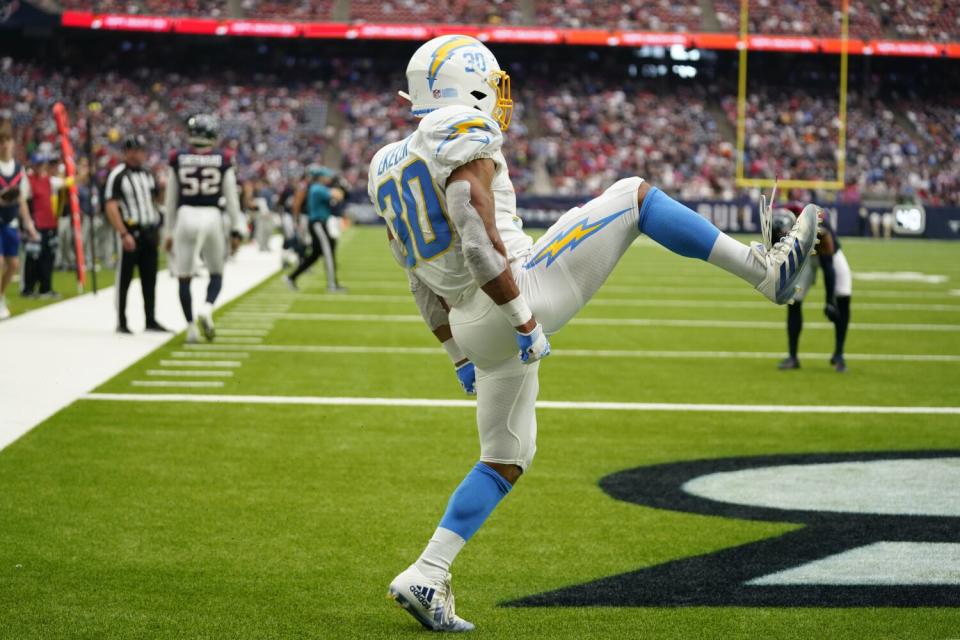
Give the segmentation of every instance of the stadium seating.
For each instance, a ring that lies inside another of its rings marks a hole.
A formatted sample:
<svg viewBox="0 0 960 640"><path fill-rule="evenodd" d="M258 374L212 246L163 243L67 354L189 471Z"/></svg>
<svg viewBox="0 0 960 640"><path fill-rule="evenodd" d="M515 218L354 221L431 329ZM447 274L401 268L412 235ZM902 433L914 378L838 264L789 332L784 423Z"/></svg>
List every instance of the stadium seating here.
<svg viewBox="0 0 960 640"><path fill-rule="evenodd" d="M147 134L154 164L163 164L167 150L184 141L178 134L180 121L191 112L212 111L221 118L223 134L237 151L242 177L260 177L278 186L310 162L339 160L346 178L362 191L370 157L377 147L406 135L414 125L405 102L395 95L403 76L379 73L355 61L332 61L319 83L289 82L271 75L236 76L221 74L185 77L142 69L131 76L53 71L5 59L0 82L0 112L11 112L17 129L34 142L53 141L57 135L48 111L55 101L64 99L75 114L75 140L84 141L82 107L93 101L103 106L95 126L97 146L103 149L104 164L124 133L138 131ZM591 195L623 176L640 175L687 199L736 197L734 138L736 103L732 90L698 85L683 87L574 75L559 83L531 80L520 93L505 150L515 184L521 192L566 195ZM960 110L955 103L930 104L920 98L891 104L851 95L848 112L847 181L865 198L918 194L928 203L960 204ZM771 90L750 95L746 121L746 176L835 180L839 106L834 95L793 97Z"/></svg>
<svg viewBox="0 0 960 640"><path fill-rule="evenodd" d="M831 0L789 0L785 2L776 2L772 0L752 0L749 6L749 32L755 33L829 37L840 35L842 15L839 3ZM868 5L866 0L850 0L849 31L852 36L873 38L885 36L880 18ZM739 31L741 4L738 0L714 0L718 21L723 31Z"/></svg>
<svg viewBox="0 0 960 640"><path fill-rule="evenodd" d="M686 0L679 2L668 0L625 0L621 2L593 2L589 0L563 0L558 2L542 1L536 3L536 24L547 26L577 28L594 27L663 31L694 31L701 30L701 11L699 3L695 0Z"/></svg>
<svg viewBox="0 0 960 640"><path fill-rule="evenodd" d="M344 9L353 22L368 22L532 25L553 27L667 31L710 31L718 24L721 31L738 31L740 24L740 0L714 0L706 5L714 10L704 16L699 0L627 0L611 3L582 0L536 0L528 16L519 0L497 0L487 3L451 0L438 12L433 5L412 0L351 0ZM333 19L334 0L238 0L239 15L231 15L229 0L60 0L63 9L116 13L218 17L239 17L301 21ZM850 0L850 34L855 37L945 41L960 39L960 4L952 0L935 0L929 3L910 2L906 0L881 0L876 5L869 0ZM831 0L750 0L750 32L755 33L814 36L836 36L840 34L841 15L838 2Z"/></svg>
<svg viewBox="0 0 960 640"><path fill-rule="evenodd" d="M480 3L469 0L452 0L444 4L442 11L437 11L436 5L410 0L353 0L351 4L351 18L356 21L411 23L504 24L522 24L524 21L519 8L519 3L514 0L496 0L489 2Z"/></svg>

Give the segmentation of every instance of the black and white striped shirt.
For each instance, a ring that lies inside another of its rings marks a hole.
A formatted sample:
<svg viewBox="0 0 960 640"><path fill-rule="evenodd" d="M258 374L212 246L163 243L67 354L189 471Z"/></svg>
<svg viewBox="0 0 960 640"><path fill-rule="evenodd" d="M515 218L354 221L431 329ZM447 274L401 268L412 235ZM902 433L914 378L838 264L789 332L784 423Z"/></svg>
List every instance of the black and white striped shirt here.
<svg viewBox="0 0 960 640"><path fill-rule="evenodd" d="M154 177L150 171L141 167L130 167L121 162L110 173L107 180L105 192L105 201L114 200L118 203L122 219L127 227L134 228L155 227L160 224L160 215L154 200L157 189Z"/></svg>

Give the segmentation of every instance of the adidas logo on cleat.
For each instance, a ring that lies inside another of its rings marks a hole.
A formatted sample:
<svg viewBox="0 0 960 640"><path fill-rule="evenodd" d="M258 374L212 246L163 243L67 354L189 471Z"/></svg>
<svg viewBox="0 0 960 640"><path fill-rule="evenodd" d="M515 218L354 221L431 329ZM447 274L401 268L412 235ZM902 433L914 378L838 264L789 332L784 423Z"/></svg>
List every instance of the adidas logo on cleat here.
<svg viewBox="0 0 960 640"><path fill-rule="evenodd" d="M412 585L408 588L414 596L425 608L429 609L433 597L435 592L434 588Z"/></svg>

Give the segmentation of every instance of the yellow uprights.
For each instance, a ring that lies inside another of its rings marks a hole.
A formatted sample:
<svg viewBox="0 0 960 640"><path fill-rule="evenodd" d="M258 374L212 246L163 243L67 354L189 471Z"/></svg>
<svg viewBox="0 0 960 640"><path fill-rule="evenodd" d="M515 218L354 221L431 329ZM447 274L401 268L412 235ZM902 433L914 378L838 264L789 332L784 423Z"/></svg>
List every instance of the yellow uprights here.
<svg viewBox="0 0 960 640"><path fill-rule="evenodd" d="M741 187L772 188L775 183L786 189L796 188L836 190L842 189L845 183L847 124L848 45L849 23L849 0L842 0L841 45L841 60L839 98L839 121L837 165L837 176L835 180L779 180L764 178L744 178L745 131L747 75L749 0L741 0L738 88L737 116L736 167L736 186Z"/></svg>

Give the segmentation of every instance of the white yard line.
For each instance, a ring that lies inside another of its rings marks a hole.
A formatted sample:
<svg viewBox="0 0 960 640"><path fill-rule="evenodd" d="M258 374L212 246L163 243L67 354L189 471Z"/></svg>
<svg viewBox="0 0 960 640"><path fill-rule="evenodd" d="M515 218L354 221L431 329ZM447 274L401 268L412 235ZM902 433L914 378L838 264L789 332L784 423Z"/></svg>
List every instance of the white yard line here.
<svg viewBox="0 0 960 640"><path fill-rule="evenodd" d="M173 351L170 355L175 358L219 358L223 357L223 354L211 353L207 353L200 351ZM249 358L249 353L233 349L243 349L243 347L232 347L228 357L244 359Z"/></svg>
<svg viewBox="0 0 960 640"><path fill-rule="evenodd" d="M569 322L575 325L602 326L684 327L688 328L735 329L765 329L784 330L784 323L779 321L702 320L685 319L633 318L575 318ZM420 323L423 319L418 315L378 314L290 313L248 314L252 317L261 316L286 320L309 321L398 323ZM850 324L851 329L865 331L909 331L932 332L960 332L960 324L902 323L855 323ZM834 324L827 322L806 322L803 327L815 330L834 330Z"/></svg>
<svg viewBox="0 0 960 640"><path fill-rule="evenodd" d="M168 387L197 388L219 388L224 386L224 382L220 381L183 381L161 380L154 381L152 380L133 380L130 385L137 387L153 387L164 388Z"/></svg>
<svg viewBox="0 0 960 640"><path fill-rule="evenodd" d="M235 372L227 370L205 370L201 369L191 370L187 369L183 370L154 369L150 369L146 371L146 376L159 377L167 376L172 377L209 377L213 378L220 377L232 377Z"/></svg>
<svg viewBox="0 0 960 640"><path fill-rule="evenodd" d="M552 355L556 357L663 359L776 359L785 356L782 352L724 351L672 350L605 350L560 348L553 351ZM427 355L448 355L441 348L425 347L358 346L346 345L268 345L240 347L249 351L280 353L321 353ZM946 354L869 354L847 353L844 358L853 361L926 362L960 362L960 355ZM187 355L199 353L233 357L233 346L212 344L202 345L189 345L196 350ZM801 352L798 356L802 359L829 359L833 354Z"/></svg>
<svg viewBox="0 0 960 640"><path fill-rule="evenodd" d="M788 413L857 414L960 415L960 407L849 406L811 405L760 405L714 404L603 402L537 401L538 409L622 411L646 412L650 411L699 412ZM228 404L355 406L436 408L476 408L474 400L385 398L381 397L332 397L296 396L228 395L146 394L90 393L82 399L98 401L169 402L186 402Z"/></svg>
<svg viewBox="0 0 960 640"><path fill-rule="evenodd" d="M165 367L186 367L190 368L229 367L236 368L242 365L241 361L229 360L160 360L160 366ZM191 356L196 354L187 354Z"/></svg>
<svg viewBox="0 0 960 640"><path fill-rule="evenodd" d="M262 342L262 337L223 337L218 339L218 341L225 344L258 344Z"/></svg>
<svg viewBox="0 0 960 640"><path fill-rule="evenodd" d="M136 333L131 336L118 336L114 331L116 323L114 287L101 290L97 295L86 294L16 316L0 324L0 342L3 346L3 360L17 365L0 368L0 450L8 445L42 421L124 370L173 338L173 334L140 333L145 323L140 284L134 283L129 292L127 313L130 326ZM274 252L262 253L252 246L243 246L227 267L218 306L229 302L247 292L277 271L279 264L279 244ZM156 291L157 319L171 330L180 331L186 327L179 304L177 281L164 269L158 276ZM201 301L205 295L206 279L195 279L193 295Z"/></svg>
<svg viewBox="0 0 960 640"><path fill-rule="evenodd" d="M261 337L266 336L269 332L268 330L256 329L247 329L223 328L218 326L216 330L218 336L228 336L251 337Z"/></svg>

